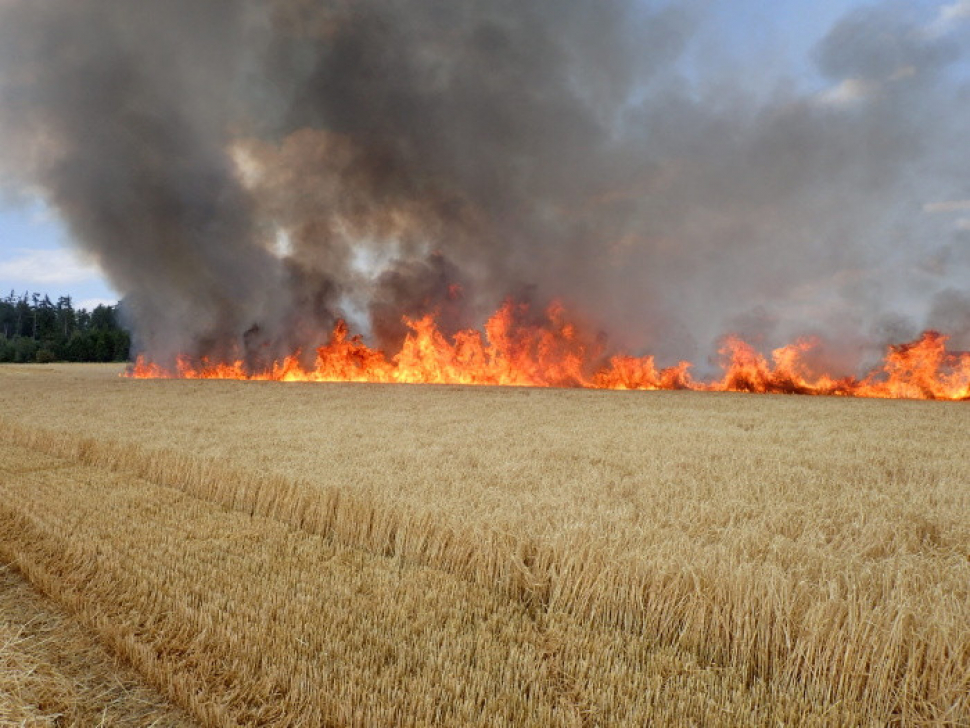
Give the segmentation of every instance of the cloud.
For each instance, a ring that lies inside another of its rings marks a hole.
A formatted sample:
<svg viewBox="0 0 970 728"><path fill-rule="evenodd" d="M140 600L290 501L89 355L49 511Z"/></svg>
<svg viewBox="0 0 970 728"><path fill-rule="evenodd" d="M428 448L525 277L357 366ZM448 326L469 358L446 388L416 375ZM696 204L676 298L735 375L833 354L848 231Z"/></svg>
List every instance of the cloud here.
<svg viewBox="0 0 970 728"><path fill-rule="evenodd" d="M950 4L945 5L940 8L936 17L927 27L927 34L931 37L943 35L948 32L956 25L970 18L970 0L958 0Z"/></svg>
<svg viewBox="0 0 970 728"><path fill-rule="evenodd" d="M98 279L102 274L97 265L83 260L74 252L66 249L42 250L15 249L15 258L0 261L0 279L13 280L19 283L38 284L58 284L75 283Z"/></svg>
<svg viewBox="0 0 970 728"><path fill-rule="evenodd" d="M914 65L905 65L899 67L889 75L884 78L870 79L855 77L845 79L836 85L821 92L815 98L824 105L833 106L845 106L872 98L878 94L887 84L904 81L914 78L918 72Z"/></svg>
<svg viewBox="0 0 970 728"><path fill-rule="evenodd" d="M957 0L957 2L943 6L940 10L939 17L941 20L948 21L960 20L970 18L970 0Z"/></svg>
<svg viewBox="0 0 970 728"><path fill-rule="evenodd" d="M75 308L82 309L90 311L100 305L109 306L115 306L119 302L115 299L103 298L88 298L75 302Z"/></svg>
<svg viewBox="0 0 970 728"><path fill-rule="evenodd" d="M850 78L844 80L837 85L819 94L818 99L823 104L836 106L849 104L863 100L873 94L878 88L877 84L857 78Z"/></svg>
<svg viewBox="0 0 970 728"><path fill-rule="evenodd" d="M970 200L953 200L951 201L945 201L925 203L923 206L923 212L932 214L943 213L959 212L961 211L970 210Z"/></svg>
<svg viewBox="0 0 970 728"><path fill-rule="evenodd" d="M956 228L961 231L970 231L970 218L961 218L956 221Z"/></svg>

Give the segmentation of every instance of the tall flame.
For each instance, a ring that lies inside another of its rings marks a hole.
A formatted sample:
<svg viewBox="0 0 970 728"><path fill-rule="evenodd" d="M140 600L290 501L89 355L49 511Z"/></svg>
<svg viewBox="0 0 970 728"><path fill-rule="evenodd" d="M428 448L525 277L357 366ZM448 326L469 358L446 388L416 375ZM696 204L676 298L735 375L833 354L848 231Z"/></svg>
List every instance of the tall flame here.
<svg viewBox="0 0 970 728"><path fill-rule="evenodd" d="M558 302L549 307L541 324L522 323L527 306L507 301L485 324L484 331L464 330L449 338L441 332L433 315L404 320L410 330L399 352L390 357L380 350L369 347L340 320L335 326L327 344L318 348L313 368L302 367L298 351L263 371L251 371L240 361L221 363L179 355L173 368L166 368L139 356L126 375L136 378L230 379L331 382L378 382L592 388L626 390L684 390L952 400L970 400L970 352L947 352L947 336L928 330L916 341L890 347L881 365L862 378L813 375L803 357L816 343L806 338L772 352L770 362L745 341L731 335L721 349L723 377L710 381L695 380L690 373L691 363L684 361L669 368L657 369L653 356L616 355L606 359L602 346L581 335Z"/></svg>

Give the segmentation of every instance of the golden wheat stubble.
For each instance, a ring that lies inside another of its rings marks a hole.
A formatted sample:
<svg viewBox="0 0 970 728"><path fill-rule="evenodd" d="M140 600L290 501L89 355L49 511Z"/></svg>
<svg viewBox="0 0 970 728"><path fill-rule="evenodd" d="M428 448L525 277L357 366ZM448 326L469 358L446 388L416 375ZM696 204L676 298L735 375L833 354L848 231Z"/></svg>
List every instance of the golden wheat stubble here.
<svg viewBox="0 0 970 728"><path fill-rule="evenodd" d="M3 391L27 428L93 433L99 442L135 448L126 462L135 467L151 453L170 453L196 494L242 509L257 495L268 515L338 536L343 542L440 568L552 613L566 613L587 627L641 634L756 678L841 699L875 716L948 721L967 713L967 606L970 503L968 464L960 444L970 421L964 404L854 401L820 398L475 389L450 387L386 387L118 380L104 370L64 368L56 378L20 378L29 385ZM333 516L306 505L333 498L349 506ZM136 427L120 430L114 421L129 412ZM97 400L96 412L75 406ZM245 493L236 485L245 473Z"/></svg>

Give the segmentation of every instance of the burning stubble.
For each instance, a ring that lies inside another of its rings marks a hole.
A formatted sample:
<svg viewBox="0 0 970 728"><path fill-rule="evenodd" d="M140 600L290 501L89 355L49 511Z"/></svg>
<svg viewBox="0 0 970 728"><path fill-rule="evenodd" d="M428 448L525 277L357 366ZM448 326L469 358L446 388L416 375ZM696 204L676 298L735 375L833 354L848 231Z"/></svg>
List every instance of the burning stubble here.
<svg viewBox="0 0 970 728"><path fill-rule="evenodd" d="M734 329L769 349L810 333L827 339L833 365L846 374L890 343L878 334L885 320L900 320L909 338L936 320L957 321L955 348L966 348L967 235L932 201L965 199L966 145L957 142L970 103L961 74L967 28L888 3L854 11L834 25L813 50L811 77L730 78L701 46L717 16L703 3L440 0L316 3L301 0L144 4L108 0L9 0L0 7L0 163L12 189L34 189L54 207L122 294L138 352L165 366L178 354L264 369L299 351L307 366L338 318L347 318L381 347L396 348L409 331L401 318L437 313L444 336L484 321L508 296L542 307L553 298L581 314L609 350L654 354L666 364L709 356L719 335Z"/></svg>

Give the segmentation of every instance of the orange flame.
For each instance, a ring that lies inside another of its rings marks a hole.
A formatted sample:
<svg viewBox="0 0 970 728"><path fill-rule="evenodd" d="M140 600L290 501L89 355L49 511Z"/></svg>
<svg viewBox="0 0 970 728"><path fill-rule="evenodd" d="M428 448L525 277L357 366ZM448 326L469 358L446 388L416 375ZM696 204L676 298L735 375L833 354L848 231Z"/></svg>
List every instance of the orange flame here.
<svg viewBox="0 0 970 728"><path fill-rule="evenodd" d="M262 371L249 371L242 361L214 363L205 358L198 361L179 355L172 370L139 357L125 375L136 378L228 379L333 382L380 382L652 390L674 390L775 393L869 397L954 400L970 400L970 352L947 352L947 336L928 330L916 341L891 347L881 365L862 379L813 375L803 357L816 343L807 338L773 351L770 362L742 339L728 336L721 350L723 377L712 381L694 380L689 361L658 370L652 356L617 355L604 362L602 347L582 336L559 303L551 305L542 324L522 323L528 307L508 301L485 323L484 332L463 329L450 339L441 332L433 316L404 320L410 330L399 352L391 357L366 345L360 336L351 335L345 322L338 321L327 344L317 349L314 367L307 369L300 364L298 351Z"/></svg>

